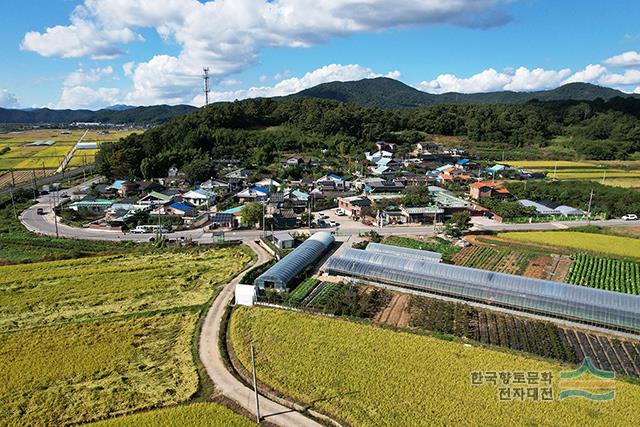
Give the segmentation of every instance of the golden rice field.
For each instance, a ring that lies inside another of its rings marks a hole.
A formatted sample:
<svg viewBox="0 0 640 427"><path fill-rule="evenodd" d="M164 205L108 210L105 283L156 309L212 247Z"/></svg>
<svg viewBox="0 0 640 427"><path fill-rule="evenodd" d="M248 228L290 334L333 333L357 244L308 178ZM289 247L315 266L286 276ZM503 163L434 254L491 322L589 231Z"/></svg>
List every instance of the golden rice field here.
<svg viewBox="0 0 640 427"><path fill-rule="evenodd" d="M94 420L114 414L126 413L148 407L174 404L186 400L198 389L198 376L193 366L190 346L197 318L196 313L182 313L82 324L76 323L3 335L0 344L0 424L11 426L40 425L59 425Z"/></svg>
<svg viewBox="0 0 640 427"><path fill-rule="evenodd" d="M499 233L500 237L521 242L556 246L618 257L629 258L640 258L640 239L618 236L566 231L549 231L545 232L515 232Z"/></svg>
<svg viewBox="0 0 640 427"><path fill-rule="evenodd" d="M127 427L131 426L144 427L173 426L206 427L214 426L237 427L246 427L255 426L256 424L226 408L220 405L213 403L195 403L136 414L102 421L92 424L93 427Z"/></svg>
<svg viewBox="0 0 640 427"><path fill-rule="evenodd" d="M555 178L563 180L589 180L603 183L607 185L631 188L640 188L640 170L634 167L634 163L640 164L640 162L626 162L622 163L600 162L581 162L540 160L538 161L510 161L509 165L516 167L534 171L546 172L548 178ZM610 165L627 166L626 169L614 167Z"/></svg>
<svg viewBox="0 0 640 427"><path fill-rule="evenodd" d="M173 405L189 400L199 388L198 376L193 362L192 343L197 321L217 287L241 271L251 258L245 247L217 249L86 258L62 261L0 266L0 425L62 425L92 421L147 409Z"/></svg>
<svg viewBox="0 0 640 427"><path fill-rule="evenodd" d="M38 151L33 157L56 157L60 160L64 157L70 152L74 145L59 145L55 144L54 146L48 147L43 150Z"/></svg>
<svg viewBox="0 0 640 427"><path fill-rule="evenodd" d="M180 307L197 306L206 303L211 296L213 287L236 275L251 258L245 251L235 248L226 248L221 250L180 253L160 253L142 256L138 254L117 255L47 262L0 266L0 332L51 325L62 322L79 321Z"/></svg>
<svg viewBox="0 0 640 427"><path fill-rule="evenodd" d="M234 349L244 366L250 366L249 343L255 343L257 371L259 379L287 395L309 404L352 426L483 425L499 426L544 425L564 426L589 425L638 425L637 403L640 399L640 386L617 381L615 400L607 402L594 402L581 399L556 400L549 402L499 402L497 388L491 385L472 386L470 376L473 371L551 371L554 376L554 396L558 397L557 380L560 371L571 368L526 357L429 337L397 332L358 323L281 310L242 307L235 310L230 325L230 338Z"/></svg>

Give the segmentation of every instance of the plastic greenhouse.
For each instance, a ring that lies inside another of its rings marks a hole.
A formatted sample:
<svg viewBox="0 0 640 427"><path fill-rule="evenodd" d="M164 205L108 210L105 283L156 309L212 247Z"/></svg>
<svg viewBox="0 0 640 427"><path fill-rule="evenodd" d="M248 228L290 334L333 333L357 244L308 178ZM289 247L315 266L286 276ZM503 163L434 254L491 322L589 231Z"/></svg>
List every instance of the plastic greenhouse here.
<svg viewBox="0 0 640 427"><path fill-rule="evenodd" d="M640 331L640 296L632 295L562 283L426 261L362 250L347 249L341 255L331 257L325 266L325 270L332 274L352 277L417 289L529 312L538 313L636 332Z"/></svg>
<svg viewBox="0 0 640 427"><path fill-rule="evenodd" d="M435 252L424 250L400 247L391 245L376 243L373 242L368 244L365 250L371 252L392 255L433 262L440 262L442 258L442 254Z"/></svg>
<svg viewBox="0 0 640 427"><path fill-rule="evenodd" d="M318 232L310 237L297 248L287 255L268 270L257 278L254 283L260 289L269 289L286 290L291 281L306 268L320 258L334 242L334 238L329 232Z"/></svg>

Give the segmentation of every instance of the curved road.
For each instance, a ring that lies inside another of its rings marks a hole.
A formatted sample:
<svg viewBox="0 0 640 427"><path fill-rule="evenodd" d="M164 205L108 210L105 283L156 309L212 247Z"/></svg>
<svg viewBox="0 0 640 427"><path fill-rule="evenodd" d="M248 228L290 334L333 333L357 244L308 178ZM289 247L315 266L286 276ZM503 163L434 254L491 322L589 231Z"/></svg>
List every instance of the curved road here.
<svg viewBox="0 0 640 427"><path fill-rule="evenodd" d="M242 275L240 274L227 284L223 288L212 304L207 314L201 330L199 352L200 358L208 374L222 394L236 402L255 416L255 403L254 392L233 376L226 368L218 345L220 324L226 307L234 296L234 290ZM259 400L262 418L281 426L297 426L320 427L318 423L293 410L268 399L260 395ZM255 265L265 262L269 259L269 255L252 241L246 244L256 253L258 257Z"/></svg>

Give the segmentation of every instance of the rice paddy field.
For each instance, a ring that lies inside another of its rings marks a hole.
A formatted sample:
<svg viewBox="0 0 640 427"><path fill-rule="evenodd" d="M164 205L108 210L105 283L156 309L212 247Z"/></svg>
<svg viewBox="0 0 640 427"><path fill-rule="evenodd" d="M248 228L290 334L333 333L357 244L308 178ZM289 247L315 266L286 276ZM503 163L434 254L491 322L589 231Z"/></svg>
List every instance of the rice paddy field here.
<svg viewBox="0 0 640 427"><path fill-rule="evenodd" d="M568 231L548 231L546 232L515 232L499 233L500 237L514 241L553 246L561 247L611 256L615 257L626 258L640 259L640 239L625 237L600 234Z"/></svg>
<svg viewBox="0 0 640 427"><path fill-rule="evenodd" d="M252 258L244 247L85 258L72 260L0 266L0 425L16 426L31 425L63 425L95 421L141 410L175 405L187 401L198 391L199 381L193 360L192 343L197 322L208 302L216 293L216 287L238 273ZM152 411L139 414L150 423L172 412L156 415ZM182 417L196 417L188 411ZM221 420L230 415L222 411Z"/></svg>
<svg viewBox="0 0 640 427"><path fill-rule="evenodd" d="M594 181L608 185L629 188L640 188L640 161L616 162L577 162L567 161L538 160L534 161L511 161L507 163L514 167L535 171L546 172L548 178L555 178L563 180L589 180Z"/></svg>
<svg viewBox="0 0 640 427"><path fill-rule="evenodd" d="M36 129L17 132L0 133L0 174L13 169L17 171L39 169L52 169L46 174L51 174L61 163L63 159L69 152L84 133L84 129L65 130L61 129ZM82 142L95 142L99 145L104 142L115 141L132 133L137 130L95 130L91 129L87 133ZM94 163L96 150L81 150L71 159L70 166L75 167ZM55 141L54 145L48 146L28 146L27 144L37 141ZM0 183L5 181L1 178Z"/></svg>
<svg viewBox="0 0 640 427"><path fill-rule="evenodd" d="M194 404L184 405L136 414L102 421L91 424L94 427L126 427L130 426L147 427L170 426L207 427L213 426L244 427L255 426L256 424L226 408L220 405L213 403L196 403Z"/></svg>
<svg viewBox="0 0 640 427"><path fill-rule="evenodd" d="M558 379L560 371L574 368L523 356L431 337L393 331L360 323L281 310L242 307L234 311L230 325L230 339L236 354L244 366L250 366L250 343L255 344L258 379L282 393L308 404L349 425L356 426L401 425L483 425L502 426L525 425L545 425L564 426L609 424L616 425L637 425L637 403L640 398L640 386L620 381L615 382L615 399L607 402L597 402L575 398L559 401ZM545 402L517 401L501 402L498 398L498 385L471 385L471 373L478 372L551 372L554 401Z"/></svg>

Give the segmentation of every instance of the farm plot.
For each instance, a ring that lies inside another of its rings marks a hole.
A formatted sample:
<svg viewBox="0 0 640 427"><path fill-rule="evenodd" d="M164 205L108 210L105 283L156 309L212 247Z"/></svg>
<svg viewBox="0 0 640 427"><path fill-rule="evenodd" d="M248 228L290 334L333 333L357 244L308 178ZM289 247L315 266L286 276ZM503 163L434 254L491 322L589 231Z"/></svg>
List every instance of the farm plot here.
<svg viewBox="0 0 640 427"><path fill-rule="evenodd" d="M513 251L496 249L487 247L471 246L463 249L452 257L452 261L457 265L468 267L500 272L511 274L521 274L527 266L530 257L522 253Z"/></svg>
<svg viewBox="0 0 640 427"><path fill-rule="evenodd" d="M54 171L53 169L45 169L44 171L41 169L33 170L18 170L13 172L13 179L11 172L7 172L0 174L0 188L8 187L12 185L14 179L16 184L17 184L34 180L34 176L38 179L47 176L51 175ZM0 159L0 170L2 170L2 166L4 163L2 159Z"/></svg>
<svg viewBox="0 0 640 427"><path fill-rule="evenodd" d="M59 425L76 424L150 408L172 405L188 400L198 389L198 376L193 362L192 345L196 324L206 304L216 292L216 286L238 273L251 258L244 248L227 248L222 250L171 252L86 258L73 260L2 266L0 271L0 425Z"/></svg>
<svg viewBox="0 0 640 427"><path fill-rule="evenodd" d="M214 426L237 427L248 427L257 425L247 419L220 405L213 403L196 403L194 404L184 405L152 411L106 420L91 424L94 427L127 427L131 426L144 427L173 426L206 427Z"/></svg>
<svg viewBox="0 0 640 427"><path fill-rule="evenodd" d="M196 306L204 304L210 297L212 288L240 271L250 258L243 250L235 248L212 251L177 253L163 253L141 256L137 254L111 256L4 266L0 266L0 332L48 325L60 322L96 319L106 316L122 315L134 312L160 310L178 306Z"/></svg>
<svg viewBox="0 0 640 427"><path fill-rule="evenodd" d="M637 420L637 402L640 397L640 386L616 381L616 399L603 405L580 399L557 400L543 404L525 401L499 402L496 387L471 385L470 374L475 371L550 371L557 380L560 371L568 367L475 346L467 347L461 343L442 340L432 337L396 332L358 323L280 310L242 307L234 311L230 324L230 341L237 356L245 367L250 366L250 343L255 344L258 379L283 393L331 415L338 420L351 426L410 425L465 425L469 424L503 426L522 425L594 425L605 421L621 425L634 425Z"/></svg>
<svg viewBox="0 0 640 427"><path fill-rule="evenodd" d="M600 182L607 185L631 188L640 188L640 171L632 170L617 169L605 164L601 164L582 162L558 161L513 161L508 163L513 167L524 168L529 170L547 173L547 178L555 178L563 180L588 180Z"/></svg>
<svg viewBox="0 0 640 427"><path fill-rule="evenodd" d="M192 363L190 345L197 317L194 313L185 312L176 314L98 323L76 324L13 333L4 336L0 343L0 424L11 426L38 425L61 425L92 420L112 414L124 413L147 407L174 404L189 398L197 389L198 379Z"/></svg>
<svg viewBox="0 0 640 427"><path fill-rule="evenodd" d="M294 306L298 306L309 294L319 283L319 280L312 278L308 278L298 285L291 293L288 298L286 302L289 305Z"/></svg>
<svg viewBox="0 0 640 427"><path fill-rule="evenodd" d="M569 269L566 281L572 284L625 293L636 295L640 295L640 263L609 258L598 257L580 253L574 255L574 260Z"/></svg>
<svg viewBox="0 0 640 427"><path fill-rule="evenodd" d="M40 168L49 169L56 169L60 165L62 161L62 157L32 157L23 159L13 167L16 169L36 169Z"/></svg>
<svg viewBox="0 0 640 427"><path fill-rule="evenodd" d="M560 327L555 324L476 308L463 304L412 295L409 307L411 315L410 326L450 335L472 339L483 344L504 347L570 363L581 362L585 356L590 357L596 366L602 369L612 369L619 374L640 377L640 360L636 359L634 353L614 352L613 348L628 344L633 348L634 344L611 337L599 336L599 341L610 343L606 350L594 345L584 345L570 338L584 333L580 331ZM617 360L612 364L610 360Z"/></svg>
<svg viewBox="0 0 640 427"><path fill-rule="evenodd" d="M500 233L499 236L509 240L545 245L562 247L617 257L628 258L640 258L640 239L606 235L568 231L549 231L547 232L514 232Z"/></svg>

